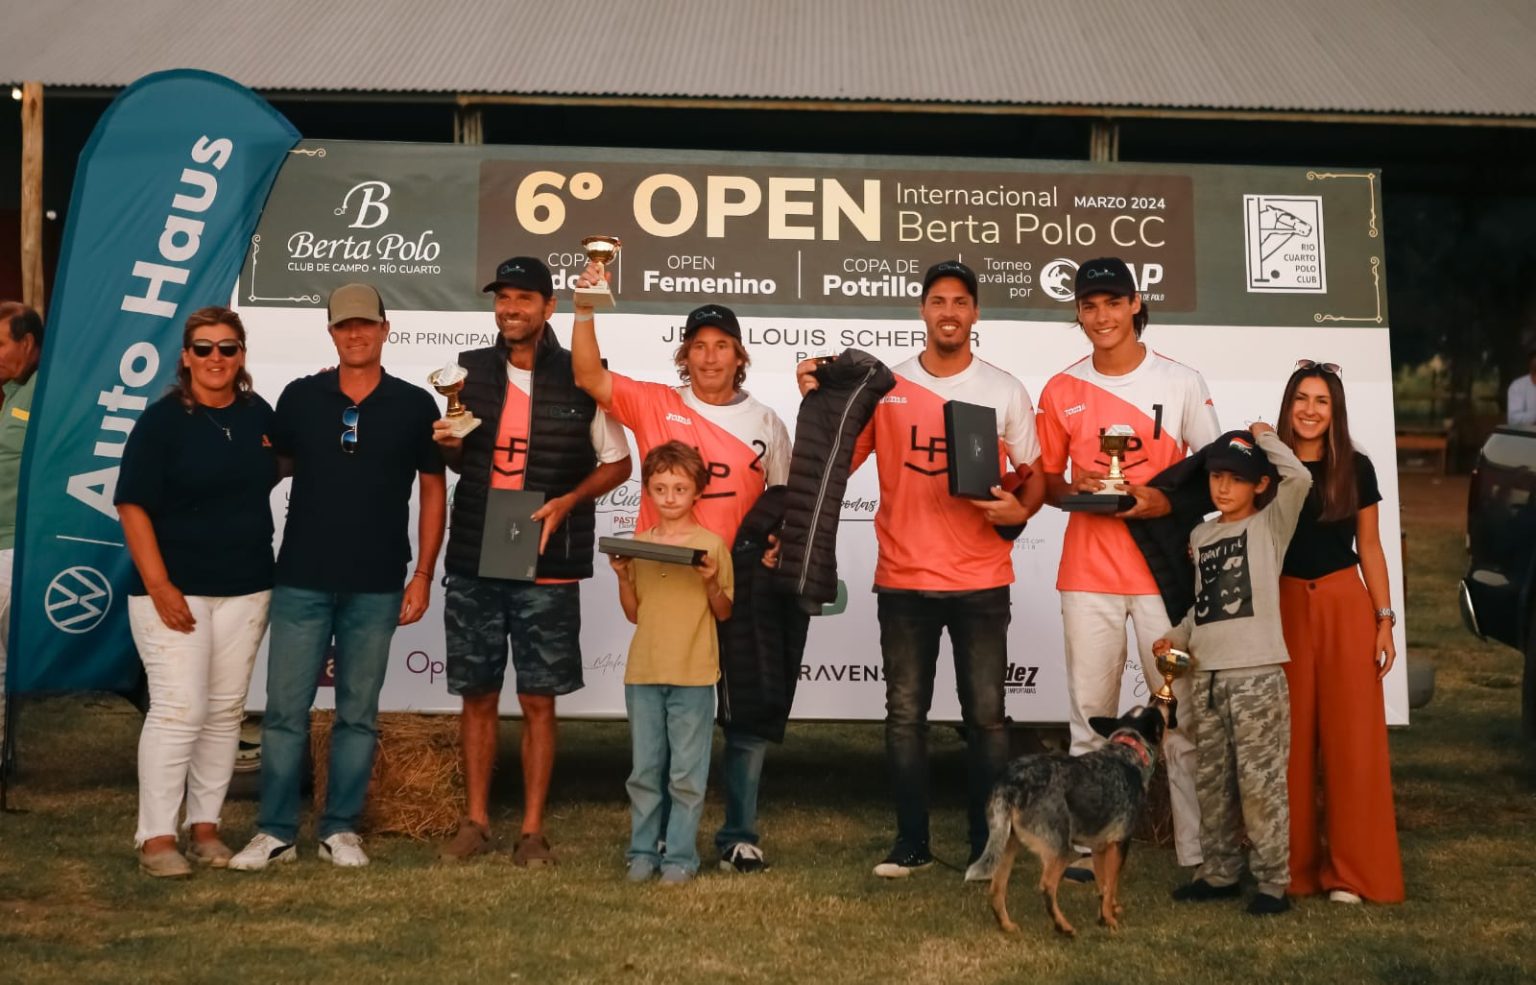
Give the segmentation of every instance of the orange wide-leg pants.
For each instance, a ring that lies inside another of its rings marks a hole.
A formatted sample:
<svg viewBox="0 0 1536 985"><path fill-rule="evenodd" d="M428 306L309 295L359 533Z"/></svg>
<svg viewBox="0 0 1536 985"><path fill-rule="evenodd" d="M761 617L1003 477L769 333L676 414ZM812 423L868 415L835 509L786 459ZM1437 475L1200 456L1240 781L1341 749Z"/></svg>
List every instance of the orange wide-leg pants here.
<svg viewBox="0 0 1536 985"><path fill-rule="evenodd" d="M1357 569L1351 568L1314 580L1283 577L1280 584L1282 623L1290 660L1285 666L1291 700L1292 741L1289 765L1291 895L1307 895L1342 888L1379 904L1403 901L1404 887L1394 811L1384 701L1374 657L1376 623L1372 603Z"/></svg>

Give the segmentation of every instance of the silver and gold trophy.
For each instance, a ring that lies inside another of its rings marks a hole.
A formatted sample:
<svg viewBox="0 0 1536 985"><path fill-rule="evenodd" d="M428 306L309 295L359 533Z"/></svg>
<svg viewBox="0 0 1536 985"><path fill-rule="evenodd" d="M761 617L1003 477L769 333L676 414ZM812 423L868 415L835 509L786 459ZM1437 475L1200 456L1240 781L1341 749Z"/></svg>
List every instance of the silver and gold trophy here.
<svg viewBox="0 0 1536 985"><path fill-rule="evenodd" d="M459 396L468 374L464 368L456 363L450 363L428 375L428 382L432 387L447 398L447 407L445 418L450 424L449 432L455 437L462 438L479 426L480 422L462 403Z"/></svg>
<svg viewBox="0 0 1536 985"><path fill-rule="evenodd" d="M608 265L612 263L620 250L621 242L617 236L595 235L582 238L581 245L589 260L597 269L598 284L593 287L577 287L574 292L575 303L580 306L589 306L595 308L615 308L615 300L604 275Z"/></svg>
<svg viewBox="0 0 1536 985"><path fill-rule="evenodd" d="M1062 498L1061 509L1072 512L1117 513L1135 506L1135 499L1121 490L1122 485L1128 481L1122 469L1122 461L1136 439L1134 428L1123 424L1116 424L1104 429L1099 438L1100 452L1109 458L1109 469L1102 482L1104 487L1099 491L1088 493L1075 493Z"/></svg>
<svg viewBox="0 0 1536 985"><path fill-rule="evenodd" d="M1151 695L1155 701L1162 702L1167 708L1166 720L1169 728L1177 728L1177 699L1173 691L1173 682L1190 670L1193 664L1193 657L1186 651L1170 647L1167 654L1155 658L1157 668L1164 678L1164 684Z"/></svg>

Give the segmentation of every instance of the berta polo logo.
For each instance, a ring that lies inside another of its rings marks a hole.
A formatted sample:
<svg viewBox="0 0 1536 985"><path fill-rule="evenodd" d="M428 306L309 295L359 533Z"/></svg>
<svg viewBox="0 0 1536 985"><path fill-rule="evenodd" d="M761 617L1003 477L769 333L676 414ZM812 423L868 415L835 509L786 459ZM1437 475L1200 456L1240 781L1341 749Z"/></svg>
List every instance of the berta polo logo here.
<svg viewBox="0 0 1536 985"><path fill-rule="evenodd" d="M438 262L442 249L432 229L400 230L389 229L391 186L382 180L367 180L351 185L331 213L347 221L342 230L301 229L290 234L286 241L287 271L298 273L331 273L380 275L417 274L440 275L443 269Z"/></svg>
<svg viewBox="0 0 1536 985"><path fill-rule="evenodd" d="M355 220L349 224L350 228L373 229L383 224L388 219L389 209L385 202L391 192L389 184L382 181L373 180L360 183L352 187L344 197L341 206L334 210L337 216L346 216L351 208L355 208Z"/></svg>

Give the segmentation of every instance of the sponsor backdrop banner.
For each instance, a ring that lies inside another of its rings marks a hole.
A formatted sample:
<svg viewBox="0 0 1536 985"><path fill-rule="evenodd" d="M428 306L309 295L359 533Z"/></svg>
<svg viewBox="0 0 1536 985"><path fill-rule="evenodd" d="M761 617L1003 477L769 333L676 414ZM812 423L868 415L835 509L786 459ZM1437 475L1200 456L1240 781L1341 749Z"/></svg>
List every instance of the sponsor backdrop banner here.
<svg viewBox="0 0 1536 985"><path fill-rule="evenodd" d="M392 314L387 369L418 384L462 350L492 344L496 330L483 286L498 261L514 254L537 254L552 266L560 304L553 327L569 342L571 284L585 262L578 242L592 233L618 235L625 243L613 270L618 308L598 315L599 337L611 368L639 379L677 382L672 360L687 310L708 300L729 304L740 313L752 362L746 386L793 427L798 403L792 368L807 353L858 346L893 364L921 350L925 335L918 311L921 272L937 260L959 257L982 279L975 353L1020 377L1036 397L1050 375L1089 353L1069 303L1077 263L1111 253L1129 261L1151 306L1147 345L1204 373L1224 428L1276 417L1283 383L1299 357L1343 365L1357 443L1376 459L1386 501L1381 520L1396 600L1401 600L1393 414L1376 172L1017 161L755 155L575 148L467 147L305 141L289 157L254 238L236 295L252 337L249 364L259 389L273 401L286 382L336 361L324 324L324 297L339 284L361 279L378 285ZM872 582L878 490L872 464L855 475L847 491L838 554L845 591L812 625L795 712L798 717L878 720L884 712ZM1059 599L1054 587L1065 515L1046 507L1016 544L1007 708L1016 721L1064 721L1067 712ZM562 715L623 716L622 675L630 628L619 611L613 577L602 562L582 590L586 689L561 700ZM425 621L399 631L383 700L388 708L457 710L443 682L442 592ZM636 477L599 503L598 534L632 531L640 493ZM1408 720L1402 661L1386 682L1390 721ZM935 716L959 718L946 656L935 696ZM1147 695L1134 661L1124 688L1127 703ZM259 670L252 705L263 701ZM285 485L273 497L281 517Z"/></svg>
<svg viewBox="0 0 1536 985"><path fill-rule="evenodd" d="M174 380L184 318L199 306L226 304L263 204L287 152L298 140L298 132L262 99L227 78L183 69L148 76L126 89L105 112L80 158L51 309L21 484L20 526L11 636L10 687L16 691L131 688L141 672L128 629L124 583L131 564L112 502L123 444L140 412Z"/></svg>

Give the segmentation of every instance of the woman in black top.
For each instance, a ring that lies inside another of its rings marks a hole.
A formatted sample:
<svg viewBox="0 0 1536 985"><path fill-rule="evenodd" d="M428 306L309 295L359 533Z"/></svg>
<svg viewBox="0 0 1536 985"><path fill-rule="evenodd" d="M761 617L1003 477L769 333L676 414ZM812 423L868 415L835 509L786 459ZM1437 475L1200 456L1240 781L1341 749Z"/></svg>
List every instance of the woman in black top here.
<svg viewBox="0 0 1536 985"><path fill-rule="evenodd" d="M1277 431L1312 473L1314 482L1282 566L1281 593L1282 624L1291 661L1285 667L1291 696L1292 740L1289 770L1291 894L1304 895L1326 891L1335 903L1400 902L1404 893L1394 813L1382 684L1396 657L1388 576L1378 523L1379 488L1370 459L1354 450L1350 439L1344 390L1338 365L1302 359L1286 384ZM1322 822L1319 828L1317 784L1322 771Z"/></svg>
<svg viewBox="0 0 1536 985"><path fill-rule="evenodd" d="M254 392L244 365L246 333L237 314L225 308L204 308L191 315L186 324L176 386L141 415L125 445L115 499L135 573L129 600L130 627L148 676L150 703L139 745L140 808L136 842L141 870L156 876L188 876L189 859L219 867L231 856L218 834L220 813L237 752L239 728L253 663L265 630L273 575L271 491L278 479L278 463L270 442L272 408ZM185 797L190 839L186 857L179 853L177 823Z"/></svg>

